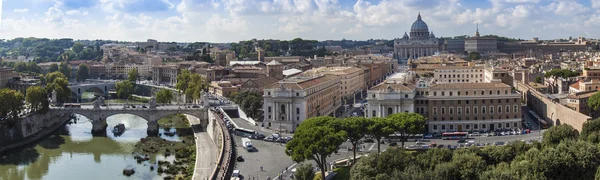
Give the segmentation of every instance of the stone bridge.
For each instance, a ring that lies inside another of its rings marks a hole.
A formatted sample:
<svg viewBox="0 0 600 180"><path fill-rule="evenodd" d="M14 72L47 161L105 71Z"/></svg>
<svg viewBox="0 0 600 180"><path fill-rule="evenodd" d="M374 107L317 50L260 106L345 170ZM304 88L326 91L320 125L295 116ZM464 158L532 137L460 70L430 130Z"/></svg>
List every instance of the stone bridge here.
<svg viewBox="0 0 600 180"><path fill-rule="evenodd" d="M50 114L78 114L84 116L89 119L93 123L92 133L96 135L103 135L106 131L107 126L106 118L118 114L130 114L138 116L148 121L148 127L147 131L149 136L157 136L159 127L157 121L162 118L174 114L187 114L199 118L202 128L206 128L208 124L208 106L202 106L198 104L176 105L172 104L164 105L159 105L154 103L153 99L147 104L143 105L141 108L139 104L137 104L134 109L132 106L125 104L112 104L106 105L100 102L104 99L100 97L100 100L95 101L93 105L81 105L81 107L50 107Z"/></svg>
<svg viewBox="0 0 600 180"><path fill-rule="evenodd" d="M115 85L116 81L86 81L86 82L70 84L69 86L70 90L71 88L72 96L76 97L76 99L81 99L81 96L85 91L90 90L94 91L96 95L100 96L107 97L108 95L109 90L114 89L115 89Z"/></svg>

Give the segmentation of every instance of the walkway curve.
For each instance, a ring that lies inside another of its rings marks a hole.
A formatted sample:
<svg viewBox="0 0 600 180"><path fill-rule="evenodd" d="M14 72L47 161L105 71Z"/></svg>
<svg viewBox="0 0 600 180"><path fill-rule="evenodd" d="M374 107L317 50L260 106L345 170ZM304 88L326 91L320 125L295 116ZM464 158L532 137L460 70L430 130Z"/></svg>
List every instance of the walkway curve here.
<svg viewBox="0 0 600 180"><path fill-rule="evenodd" d="M211 179L211 176L217 162L217 155L218 149L216 145L207 132L201 130L194 127L199 127L200 122L198 118L189 115L185 115L189 122L192 127L194 134L195 138L196 150L196 156L194 172L192 179L195 180L204 180Z"/></svg>

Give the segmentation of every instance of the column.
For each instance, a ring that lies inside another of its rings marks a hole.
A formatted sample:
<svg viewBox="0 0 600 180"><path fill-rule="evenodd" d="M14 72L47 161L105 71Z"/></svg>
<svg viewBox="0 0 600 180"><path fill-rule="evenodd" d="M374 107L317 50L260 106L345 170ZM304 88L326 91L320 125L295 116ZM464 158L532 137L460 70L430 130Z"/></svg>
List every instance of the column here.
<svg viewBox="0 0 600 180"><path fill-rule="evenodd" d="M400 108L399 107L397 104L395 107L395 113L399 113Z"/></svg>
<svg viewBox="0 0 600 180"><path fill-rule="evenodd" d="M379 112L378 110L379 117L384 117L382 113L382 106L383 105L379 104Z"/></svg>

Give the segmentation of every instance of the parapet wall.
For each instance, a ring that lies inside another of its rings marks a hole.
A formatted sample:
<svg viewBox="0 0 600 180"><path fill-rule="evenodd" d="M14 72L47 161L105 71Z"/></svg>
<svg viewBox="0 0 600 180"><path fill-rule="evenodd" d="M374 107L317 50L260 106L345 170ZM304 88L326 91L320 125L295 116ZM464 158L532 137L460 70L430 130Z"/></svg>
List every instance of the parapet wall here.
<svg viewBox="0 0 600 180"><path fill-rule="evenodd" d="M8 150L14 148L27 144L36 140L55 130L68 120L70 119L69 114L59 114L49 112L45 114L35 114L29 115L17 121L14 127L10 128L1 126L0 129L0 151Z"/></svg>
<svg viewBox="0 0 600 180"><path fill-rule="evenodd" d="M568 124L572 126L575 129L581 132L583 124L587 121L592 119L591 117L569 108L559 103L554 101L530 86L517 81L515 83L515 88L522 93L522 95L526 102L528 107L529 107L548 122L553 125ZM525 114L526 112L522 112Z"/></svg>

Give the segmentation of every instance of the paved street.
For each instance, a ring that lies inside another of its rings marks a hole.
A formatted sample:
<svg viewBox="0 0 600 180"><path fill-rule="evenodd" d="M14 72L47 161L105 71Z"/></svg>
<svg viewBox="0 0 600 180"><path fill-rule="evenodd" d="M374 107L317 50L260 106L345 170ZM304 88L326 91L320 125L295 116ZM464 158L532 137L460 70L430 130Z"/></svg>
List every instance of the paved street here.
<svg viewBox="0 0 600 180"><path fill-rule="evenodd" d="M196 163L194 173L194 179L200 180L209 179L215 167L217 160L217 146L212 140L207 132L200 131L197 129L193 129L195 134L196 142ZM193 116L186 115L192 126L200 124L199 119Z"/></svg>

